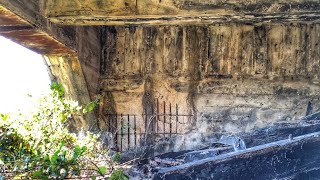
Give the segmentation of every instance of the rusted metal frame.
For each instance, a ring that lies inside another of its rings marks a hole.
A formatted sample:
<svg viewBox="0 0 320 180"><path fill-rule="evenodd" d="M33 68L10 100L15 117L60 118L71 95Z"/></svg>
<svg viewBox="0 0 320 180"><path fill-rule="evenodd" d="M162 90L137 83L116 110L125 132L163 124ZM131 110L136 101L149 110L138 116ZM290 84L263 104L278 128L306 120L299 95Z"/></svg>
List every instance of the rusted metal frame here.
<svg viewBox="0 0 320 180"><path fill-rule="evenodd" d="M120 127L121 125L120 130L120 148L122 152L123 149L123 114L120 114Z"/></svg>
<svg viewBox="0 0 320 180"><path fill-rule="evenodd" d="M135 114L106 114L110 120L108 121L109 131L113 131L111 120L115 119L117 126L120 125L120 128L116 127L116 134L115 143L120 145L120 150L123 151L125 146L124 145L124 137L127 136L128 140L127 139L128 144L127 149L129 149L133 146L130 144L134 144L134 146L137 146L137 142L138 136L152 134L156 134L161 135L164 137L180 134L178 131L179 117L191 117L194 115L179 114L179 108L177 103L175 106L175 113L173 112L171 103L169 103L169 108L168 113L166 107L167 103L163 100L163 111L164 112L160 113L160 104L158 99L154 110L154 106L151 106L151 114L147 113L147 109L145 109L145 113L141 114L144 118L145 122L145 132L137 132L137 122ZM163 131L159 133L159 126L158 122L163 115ZM169 130L166 130L166 123L170 123L169 124ZM131 124L133 124L133 133L130 128ZM176 126L174 131L173 124L174 120ZM124 117L127 117L127 121L125 123ZM124 123L128 125L128 127L124 127ZM131 143L131 141L132 135L134 139ZM169 117L169 121L167 122L167 116ZM134 118L130 118L131 115ZM157 122L152 122L155 120ZM156 118L149 118L154 117ZM120 117L120 119L117 118Z"/></svg>
<svg viewBox="0 0 320 180"><path fill-rule="evenodd" d="M128 142L128 149L130 149L130 117L131 116L127 115L127 130L128 134L127 132L128 136L127 134Z"/></svg>
<svg viewBox="0 0 320 180"><path fill-rule="evenodd" d="M154 133L154 123L152 122L150 122L151 128L151 132ZM151 111L153 115L154 113L154 107L152 103L151 107ZM150 121L153 121L153 119L150 119Z"/></svg>
<svg viewBox="0 0 320 180"><path fill-rule="evenodd" d="M143 135L146 133L142 132L140 133L135 133L138 135ZM164 133L159 132L159 133L156 134L169 134L171 134L167 132L167 133L166 132ZM128 135L128 133L123 133L123 135ZM182 134L180 133L171 133L174 134ZM130 133L131 134L132 136L132 133ZM133 135L134 135L135 134L133 134Z"/></svg>
<svg viewBox="0 0 320 180"><path fill-rule="evenodd" d="M167 132L166 131L165 127L166 127L165 123L166 125L166 115L165 115L162 117L164 118L163 125L163 133ZM163 104L163 108L164 114L166 114L166 103L164 100ZM165 135L164 133L164 137L167 137Z"/></svg>
<svg viewBox="0 0 320 180"><path fill-rule="evenodd" d="M169 125L169 129L170 133L169 131L170 135L171 138L172 134L171 136L172 132L172 107L170 102L170 106L169 110L170 114L169 120L170 120Z"/></svg>
<svg viewBox="0 0 320 180"><path fill-rule="evenodd" d="M159 101L157 98L157 110L156 123L156 133L160 132L159 131L158 122L160 120L159 113L160 109L159 111Z"/></svg>
<svg viewBox="0 0 320 180"><path fill-rule="evenodd" d="M177 116L184 117L182 116L187 117L191 117L195 115L191 115L181 114L183 115L172 114L168 113L170 114L163 114L159 113L161 114L142 114L145 116L146 115L150 116L154 115L159 116L173 116L173 117Z"/></svg>
<svg viewBox="0 0 320 180"><path fill-rule="evenodd" d="M178 113L178 104L176 104L176 133L178 133L178 125L179 119L178 116L179 118Z"/></svg>
<svg viewBox="0 0 320 180"><path fill-rule="evenodd" d="M136 147L137 143L137 135L136 122L136 116L134 116L134 144Z"/></svg>

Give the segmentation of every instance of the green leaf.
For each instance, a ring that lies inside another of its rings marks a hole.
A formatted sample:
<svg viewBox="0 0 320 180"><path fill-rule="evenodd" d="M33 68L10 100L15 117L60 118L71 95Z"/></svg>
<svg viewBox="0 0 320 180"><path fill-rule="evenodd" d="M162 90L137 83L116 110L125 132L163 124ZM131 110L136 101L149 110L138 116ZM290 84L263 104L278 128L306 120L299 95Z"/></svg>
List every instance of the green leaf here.
<svg viewBox="0 0 320 180"><path fill-rule="evenodd" d="M96 176L92 176L91 179L92 180L96 180ZM0 178L0 180L1 180L1 179Z"/></svg>
<svg viewBox="0 0 320 180"><path fill-rule="evenodd" d="M114 158L112 158L114 162L120 162L121 158L121 154L118 152L116 152L113 157Z"/></svg>
<svg viewBox="0 0 320 180"><path fill-rule="evenodd" d="M4 121L8 120L9 116L8 114L1 114L0 112L0 116L3 121Z"/></svg>
<svg viewBox="0 0 320 180"><path fill-rule="evenodd" d="M104 175L106 174L107 170L107 168L103 166L101 166L98 168L100 173Z"/></svg>
<svg viewBox="0 0 320 180"><path fill-rule="evenodd" d="M81 151L80 146L78 145L76 145L74 149L74 153L77 155L79 155Z"/></svg>
<svg viewBox="0 0 320 180"><path fill-rule="evenodd" d="M87 104L88 105L84 108L83 113L85 113L93 111L96 106L97 106L96 102L89 102L91 103Z"/></svg>
<svg viewBox="0 0 320 180"><path fill-rule="evenodd" d="M60 97L63 96L65 91L62 85L54 82L53 84L52 82L50 89L54 92L58 93L59 98Z"/></svg>
<svg viewBox="0 0 320 180"><path fill-rule="evenodd" d="M65 147L65 141L62 141L60 145L60 149L59 147L60 151L64 145Z"/></svg>
<svg viewBox="0 0 320 180"><path fill-rule="evenodd" d="M112 173L108 180L127 180L127 178L124 173L123 170L117 170L113 172Z"/></svg>
<svg viewBox="0 0 320 180"><path fill-rule="evenodd" d="M42 173L39 171L35 171L33 174L33 178L41 178Z"/></svg>
<svg viewBox="0 0 320 180"><path fill-rule="evenodd" d="M51 163L53 163L53 164L57 162L59 156L57 155L59 154L54 153L56 154L52 155L51 159Z"/></svg>
<svg viewBox="0 0 320 180"><path fill-rule="evenodd" d="M71 160L74 164L75 163L78 157L81 156L82 152L82 148L81 150L79 145L76 145L73 151L73 155Z"/></svg>
<svg viewBox="0 0 320 180"><path fill-rule="evenodd" d="M81 150L82 152L83 153L87 151L87 147L85 146L83 146Z"/></svg>

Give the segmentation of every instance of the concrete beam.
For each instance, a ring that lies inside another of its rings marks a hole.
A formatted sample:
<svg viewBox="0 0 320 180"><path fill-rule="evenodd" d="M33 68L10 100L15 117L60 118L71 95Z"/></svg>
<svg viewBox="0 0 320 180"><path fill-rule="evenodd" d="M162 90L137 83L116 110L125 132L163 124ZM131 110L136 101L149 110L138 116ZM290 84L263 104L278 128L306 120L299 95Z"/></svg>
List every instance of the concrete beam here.
<svg viewBox="0 0 320 180"><path fill-rule="evenodd" d="M30 19L25 20L20 17L16 14L5 8L0 5L0 35L12 40L13 41L18 43L25 47L38 53L47 55L49 54L53 55L62 54L73 54L74 52L60 42L56 40L48 34L44 32L39 30L35 24L37 24L35 20L34 24Z"/></svg>
<svg viewBox="0 0 320 180"><path fill-rule="evenodd" d="M42 7L41 11L44 16L49 18L52 22L64 24L81 25L117 25L140 24L207 24L219 22L252 22L254 23L263 21L266 22L292 22L319 21L320 17L320 2L317 0L230 0L141 0L70 0L40 0Z"/></svg>
<svg viewBox="0 0 320 180"><path fill-rule="evenodd" d="M0 33L5 32L19 31L26 30L30 30L34 28L31 26L0 26Z"/></svg>
<svg viewBox="0 0 320 180"><path fill-rule="evenodd" d="M40 8L41 10L41 4L39 0L0 0L0 26L15 25L25 25L32 26L36 32L34 33L38 33L40 32L47 36L51 39L58 42L61 46L66 46L65 49L71 49L71 51L76 50L75 38L75 27L64 26L53 24L45 17L41 13Z"/></svg>

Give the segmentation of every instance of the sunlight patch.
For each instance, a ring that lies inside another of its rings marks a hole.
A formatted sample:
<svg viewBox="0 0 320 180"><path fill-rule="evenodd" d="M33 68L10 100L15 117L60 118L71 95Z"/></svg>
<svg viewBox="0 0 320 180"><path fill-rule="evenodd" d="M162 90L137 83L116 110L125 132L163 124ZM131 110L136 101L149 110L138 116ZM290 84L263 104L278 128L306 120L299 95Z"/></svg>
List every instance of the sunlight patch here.
<svg viewBox="0 0 320 180"><path fill-rule="evenodd" d="M50 88L50 81L46 66L44 64L42 55L36 53L9 40L5 38L0 36L0 81L1 85L0 92L0 113L9 112L17 112L18 110L25 111L30 111L32 108L36 99L49 92Z"/></svg>

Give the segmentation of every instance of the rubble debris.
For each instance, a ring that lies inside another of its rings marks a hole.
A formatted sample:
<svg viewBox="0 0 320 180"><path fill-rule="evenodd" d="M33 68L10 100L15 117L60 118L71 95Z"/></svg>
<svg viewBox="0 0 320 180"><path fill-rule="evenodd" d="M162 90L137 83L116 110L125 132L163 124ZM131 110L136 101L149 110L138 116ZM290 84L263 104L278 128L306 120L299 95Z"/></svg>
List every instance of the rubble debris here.
<svg viewBox="0 0 320 180"><path fill-rule="evenodd" d="M291 141L287 139L262 145L235 152L228 153L223 155L204 159L188 163L182 165L165 168L160 169L152 178L153 179L201 179L235 179L239 180L252 179L305 179L302 177L310 177L308 174L318 178L320 174L320 132L317 132L297 137Z"/></svg>
<svg viewBox="0 0 320 180"><path fill-rule="evenodd" d="M220 143L225 144L232 145L235 151L247 149L246 148L245 142L239 137L235 136L230 136L222 135L219 141Z"/></svg>
<svg viewBox="0 0 320 180"><path fill-rule="evenodd" d="M212 142L210 146L202 149L167 153L151 158L142 160L134 165L128 172L129 176L135 179L199 179L257 179L284 178L293 179L297 177L304 177L308 174L320 174L318 171L312 170L320 160L320 156L313 159L310 153L315 154L316 151L320 151L320 122L316 120L309 120L292 123L285 122L276 124L267 128L260 129L247 134L229 135L222 135L217 142ZM248 167L256 170L246 171ZM246 147L245 141L250 145ZM259 139L261 144L256 143ZM302 174L301 170L306 170ZM304 160L311 161L308 163Z"/></svg>

